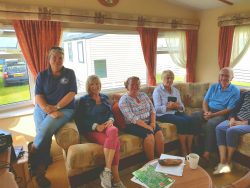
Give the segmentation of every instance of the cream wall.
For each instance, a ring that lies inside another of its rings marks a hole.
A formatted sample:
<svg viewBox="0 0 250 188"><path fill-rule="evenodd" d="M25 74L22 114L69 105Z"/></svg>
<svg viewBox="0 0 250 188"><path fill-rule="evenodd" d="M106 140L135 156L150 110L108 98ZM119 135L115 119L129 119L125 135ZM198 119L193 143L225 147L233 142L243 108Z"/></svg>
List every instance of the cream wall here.
<svg viewBox="0 0 250 188"><path fill-rule="evenodd" d="M100 11L121 13L128 14L133 14L143 16L152 16L172 18L183 18L187 19L198 20L198 12L191 9L188 9L184 7L180 7L166 3L166 1L162 0L122 0L114 7L106 7L102 5L96 0L20 0L0 0L0 2L5 3L17 5L35 5L43 7L53 7L66 8L74 10L95 10ZM87 29L110 30L128 30L135 31L135 28L128 27L124 27L106 26L99 24L93 24L85 25L87 24L69 22L67 23L63 23L64 28L83 28ZM5 23L5 20L1 20L1 22Z"/></svg>
<svg viewBox="0 0 250 188"><path fill-rule="evenodd" d="M250 12L250 1L249 1L239 5L227 6L224 8L209 10L205 11L201 11L199 15L200 22L200 26L198 38L198 48L196 70L196 81L202 82L213 81L217 81L219 68L218 63L218 46L219 32L219 28L217 25L217 19L218 17L237 13Z"/></svg>
<svg viewBox="0 0 250 188"><path fill-rule="evenodd" d="M0 2L10 3L16 5L20 4L21 5L35 5L53 7L68 8L73 9L100 10L113 12L126 13L142 15L166 17L185 18L193 19L197 18L197 12L190 9L184 8L169 4L162 0L122 0L114 7L106 7L102 5L96 0L20 0L0 0Z"/></svg>

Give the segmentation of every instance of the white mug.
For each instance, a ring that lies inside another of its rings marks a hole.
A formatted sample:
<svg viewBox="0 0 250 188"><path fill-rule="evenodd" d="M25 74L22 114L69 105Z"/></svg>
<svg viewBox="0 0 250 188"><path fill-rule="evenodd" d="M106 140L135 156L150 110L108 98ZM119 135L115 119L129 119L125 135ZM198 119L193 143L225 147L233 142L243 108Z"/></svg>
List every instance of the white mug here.
<svg viewBox="0 0 250 188"><path fill-rule="evenodd" d="M190 154L186 156L186 159L189 163L190 168L192 169L196 169L198 166L199 159L199 155L194 153L190 153Z"/></svg>

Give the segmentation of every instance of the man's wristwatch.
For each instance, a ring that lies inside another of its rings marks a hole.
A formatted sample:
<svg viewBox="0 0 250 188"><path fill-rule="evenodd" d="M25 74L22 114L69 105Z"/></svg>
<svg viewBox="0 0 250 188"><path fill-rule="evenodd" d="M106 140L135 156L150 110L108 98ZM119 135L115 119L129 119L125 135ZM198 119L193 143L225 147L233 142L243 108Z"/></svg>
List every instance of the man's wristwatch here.
<svg viewBox="0 0 250 188"><path fill-rule="evenodd" d="M59 110L62 108L58 105L56 105L56 109Z"/></svg>

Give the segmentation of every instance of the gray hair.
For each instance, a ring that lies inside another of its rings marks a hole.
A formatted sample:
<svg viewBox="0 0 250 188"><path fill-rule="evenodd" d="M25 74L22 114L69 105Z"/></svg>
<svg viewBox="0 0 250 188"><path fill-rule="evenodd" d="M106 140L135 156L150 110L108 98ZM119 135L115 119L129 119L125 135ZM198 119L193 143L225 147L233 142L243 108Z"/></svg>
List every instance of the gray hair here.
<svg viewBox="0 0 250 188"><path fill-rule="evenodd" d="M174 75L173 71L169 70L164 70L161 75L161 80L163 80L166 76L170 76L173 77L173 80L175 76Z"/></svg>
<svg viewBox="0 0 250 188"><path fill-rule="evenodd" d="M234 73L232 68L228 67L225 67L221 69L219 73L220 74L221 74L226 71L227 72L229 73L230 79L231 81L234 77Z"/></svg>

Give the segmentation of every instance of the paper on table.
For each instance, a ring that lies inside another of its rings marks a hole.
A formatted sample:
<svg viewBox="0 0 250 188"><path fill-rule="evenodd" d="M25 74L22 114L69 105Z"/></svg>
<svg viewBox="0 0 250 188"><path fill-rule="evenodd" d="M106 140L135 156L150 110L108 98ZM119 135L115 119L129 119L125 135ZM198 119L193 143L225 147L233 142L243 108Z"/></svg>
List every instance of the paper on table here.
<svg viewBox="0 0 250 188"><path fill-rule="evenodd" d="M149 187L145 184L139 180L134 176L131 178L131 181L140 185L146 188L151 188ZM165 188L169 188L173 185L174 181L173 183L169 185L164 187Z"/></svg>
<svg viewBox="0 0 250 188"><path fill-rule="evenodd" d="M148 186L139 180L135 177L134 176L131 178L131 182L132 180L133 182L143 186L143 187L148 188L150 188Z"/></svg>
<svg viewBox="0 0 250 188"><path fill-rule="evenodd" d="M158 163L156 167L155 171L161 172L167 174L169 174L177 176L182 176L183 172L183 170L185 163L185 158L183 157L171 155L163 154L161 154L160 159L181 159L183 161L180 165L176 166L163 166Z"/></svg>

